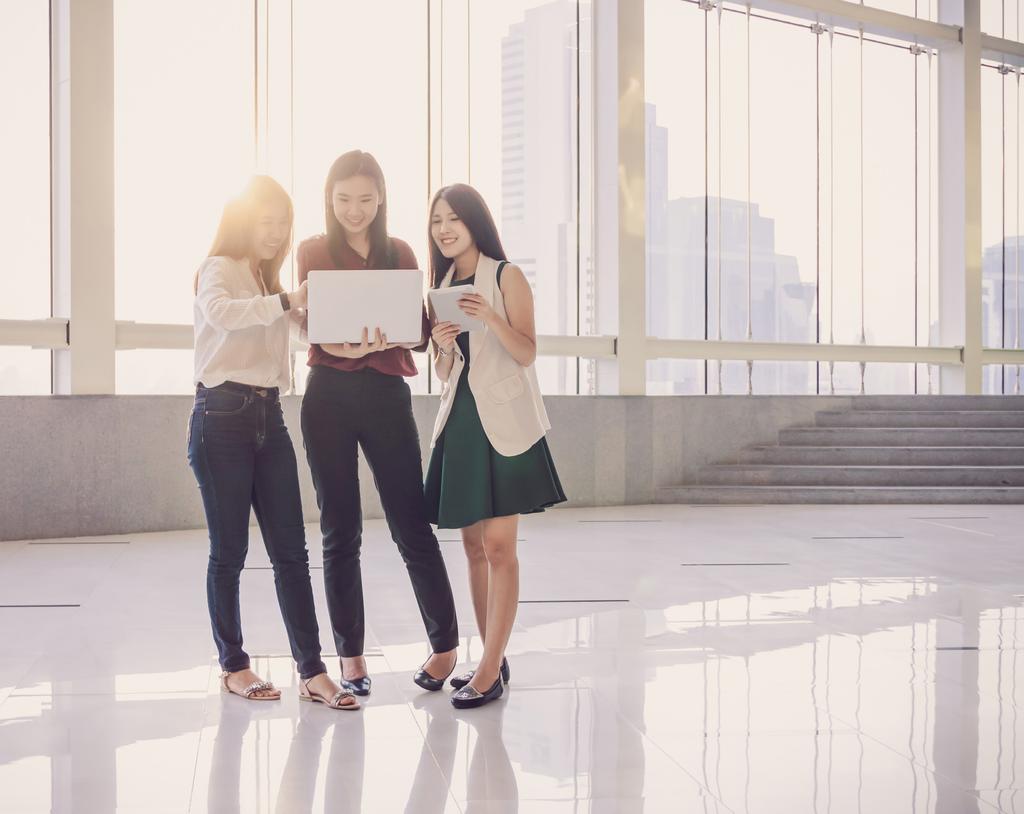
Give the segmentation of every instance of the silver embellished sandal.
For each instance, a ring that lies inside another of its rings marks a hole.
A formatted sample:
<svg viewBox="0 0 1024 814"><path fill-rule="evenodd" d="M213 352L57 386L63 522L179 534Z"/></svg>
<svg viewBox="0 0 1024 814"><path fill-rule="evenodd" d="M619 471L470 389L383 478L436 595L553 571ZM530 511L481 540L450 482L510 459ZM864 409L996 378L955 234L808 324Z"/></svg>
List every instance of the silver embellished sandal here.
<svg viewBox="0 0 1024 814"><path fill-rule="evenodd" d="M234 673L223 672L220 676L222 692L237 695L247 700L262 701L280 700L281 693L272 683L265 681L254 681L240 691L234 689L228 685L228 677ZM262 693L274 693L268 695Z"/></svg>
<svg viewBox="0 0 1024 814"><path fill-rule="evenodd" d="M309 683L315 676L308 680L301 680L299 695L300 700L310 702L321 703L332 709L352 711L359 710L361 706L353 692L346 690L340 690L329 697L310 689Z"/></svg>

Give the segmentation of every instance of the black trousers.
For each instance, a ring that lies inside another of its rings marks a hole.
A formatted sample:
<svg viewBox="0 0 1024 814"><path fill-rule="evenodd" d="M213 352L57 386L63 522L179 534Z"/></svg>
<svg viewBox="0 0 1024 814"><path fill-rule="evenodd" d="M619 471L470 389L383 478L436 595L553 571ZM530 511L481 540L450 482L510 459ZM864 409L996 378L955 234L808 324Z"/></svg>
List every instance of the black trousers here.
<svg viewBox="0 0 1024 814"><path fill-rule="evenodd" d="M433 651L443 652L457 647L458 633L455 607L449 579L436 537L428 522L423 490L422 461L408 384L400 377L367 369L350 373L317 365L311 370L302 404L301 421L305 447L320 510L324 553L324 578L331 625L339 655L349 657L363 655L365 626L360 560L362 521L356 452L360 446L372 471L391 534L405 563Z"/></svg>

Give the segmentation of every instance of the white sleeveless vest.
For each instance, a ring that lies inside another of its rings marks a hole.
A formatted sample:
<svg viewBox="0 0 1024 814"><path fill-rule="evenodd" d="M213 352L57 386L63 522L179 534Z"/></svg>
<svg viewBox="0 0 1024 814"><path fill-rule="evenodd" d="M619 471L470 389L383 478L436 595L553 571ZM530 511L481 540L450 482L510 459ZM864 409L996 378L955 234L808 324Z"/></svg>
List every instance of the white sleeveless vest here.
<svg viewBox="0 0 1024 814"><path fill-rule="evenodd" d="M542 399L534 365L523 367L512 357L493 333L486 328L469 334L471 364L468 377L468 384L475 401L483 428L490 444L501 455L510 457L527 452L551 427ZM499 262L480 254L473 285L491 305L500 318L508 320L502 294L495 278ZM453 347L454 359L448 381L443 384L440 405L431 442L433 448L446 423L465 364L462 354L457 344ZM454 263L440 286L450 287L455 271Z"/></svg>

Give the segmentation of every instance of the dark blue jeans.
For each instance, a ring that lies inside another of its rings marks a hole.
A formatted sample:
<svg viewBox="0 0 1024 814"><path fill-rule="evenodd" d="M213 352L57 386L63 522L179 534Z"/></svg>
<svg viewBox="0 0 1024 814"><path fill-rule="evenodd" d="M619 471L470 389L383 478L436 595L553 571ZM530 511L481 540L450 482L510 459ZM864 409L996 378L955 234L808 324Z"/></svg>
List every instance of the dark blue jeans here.
<svg viewBox="0 0 1024 814"><path fill-rule="evenodd" d="M255 512L273 569L277 595L292 653L304 680L327 671L320 655L319 634L312 593L295 454L284 420L277 389L260 390L229 382L212 389L198 386L188 431L188 459L202 494L211 543L207 575L207 594L212 627L222 669L231 672L249 668L251 660L243 648L239 606L239 583L248 548L250 506Z"/></svg>

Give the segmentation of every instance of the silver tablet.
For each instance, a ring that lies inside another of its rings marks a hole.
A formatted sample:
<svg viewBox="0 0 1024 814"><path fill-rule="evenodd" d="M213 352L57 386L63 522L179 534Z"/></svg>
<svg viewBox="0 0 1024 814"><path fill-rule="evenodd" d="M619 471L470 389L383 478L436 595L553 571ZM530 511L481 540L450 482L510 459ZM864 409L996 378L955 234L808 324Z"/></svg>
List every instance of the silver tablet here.
<svg viewBox="0 0 1024 814"><path fill-rule="evenodd" d="M478 294L479 292L472 284L431 289L428 294L437 322L450 322L460 325L462 332L483 330L484 326L483 322L470 316L461 310L458 304L459 299L468 294Z"/></svg>

